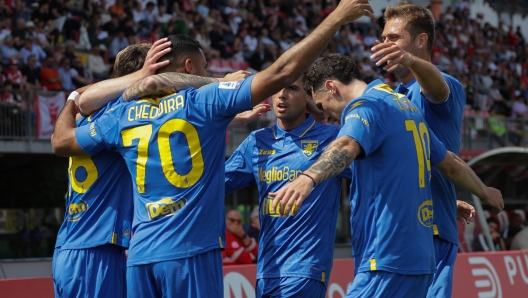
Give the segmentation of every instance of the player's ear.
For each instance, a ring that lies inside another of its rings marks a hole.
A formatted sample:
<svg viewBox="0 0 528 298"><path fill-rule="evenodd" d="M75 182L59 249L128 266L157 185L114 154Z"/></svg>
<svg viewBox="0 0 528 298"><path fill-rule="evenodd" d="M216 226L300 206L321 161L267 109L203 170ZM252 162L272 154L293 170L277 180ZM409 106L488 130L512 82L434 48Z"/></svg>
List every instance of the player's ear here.
<svg viewBox="0 0 528 298"><path fill-rule="evenodd" d="M335 84L333 80L326 80L325 83L325 87L327 91L333 95L337 94L337 89Z"/></svg>
<svg viewBox="0 0 528 298"><path fill-rule="evenodd" d="M420 33L415 39L416 46L420 49L426 48L427 47L428 37L426 33Z"/></svg>
<svg viewBox="0 0 528 298"><path fill-rule="evenodd" d="M186 58L184 64L184 69L187 74L192 74L193 66L192 60L190 58Z"/></svg>

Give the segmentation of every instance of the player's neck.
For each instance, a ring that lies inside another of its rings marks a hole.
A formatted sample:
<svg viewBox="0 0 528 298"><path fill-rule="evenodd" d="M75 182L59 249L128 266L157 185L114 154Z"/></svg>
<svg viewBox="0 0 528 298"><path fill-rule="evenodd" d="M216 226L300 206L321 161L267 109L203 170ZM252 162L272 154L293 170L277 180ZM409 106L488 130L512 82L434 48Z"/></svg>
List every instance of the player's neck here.
<svg viewBox="0 0 528 298"><path fill-rule="evenodd" d="M296 128L300 126L306 119L306 114L303 113L303 114L295 119L291 120L292 119L278 119L278 125L282 130L286 130L286 131L295 129Z"/></svg>
<svg viewBox="0 0 528 298"><path fill-rule="evenodd" d="M344 104L346 105L349 102L363 95L364 92L367 86L368 85L364 82L360 80L353 80L350 84L346 85L343 86L341 91L340 91L342 99L346 101Z"/></svg>

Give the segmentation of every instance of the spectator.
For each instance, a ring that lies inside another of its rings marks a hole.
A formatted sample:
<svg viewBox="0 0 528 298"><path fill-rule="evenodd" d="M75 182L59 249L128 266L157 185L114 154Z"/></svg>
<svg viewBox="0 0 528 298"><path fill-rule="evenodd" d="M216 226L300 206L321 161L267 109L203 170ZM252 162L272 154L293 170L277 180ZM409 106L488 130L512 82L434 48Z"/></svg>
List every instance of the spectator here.
<svg viewBox="0 0 528 298"><path fill-rule="evenodd" d="M21 60L24 58L23 57L19 51L14 47L14 42L13 37L9 36L7 36L3 44L0 48L0 53L2 57L2 64L4 65L8 65L11 60Z"/></svg>
<svg viewBox="0 0 528 298"><path fill-rule="evenodd" d="M44 61L41 71L41 82L44 87L48 90L53 91L58 91L62 89L62 79L55 67L55 62L53 57L47 57Z"/></svg>
<svg viewBox="0 0 528 298"><path fill-rule="evenodd" d="M99 80L103 80L107 78L108 78L109 75L110 65L105 64L105 63L102 56L101 58L101 52L98 46L93 46L91 51L89 55L88 56L86 66L91 70L94 77Z"/></svg>
<svg viewBox="0 0 528 298"><path fill-rule="evenodd" d="M520 96L520 93L514 97L514 101L512 107L512 118L528 119L528 108L525 102L525 98Z"/></svg>
<svg viewBox="0 0 528 298"><path fill-rule="evenodd" d="M34 22L40 21L46 23L52 19L52 16L50 15L49 6L48 2L42 0L39 4L38 9L32 12L31 16L31 20Z"/></svg>
<svg viewBox="0 0 528 298"><path fill-rule="evenodd" d="M32 37L28 37L24 42L24 46L21 50L20 52L23 58L24 64L28 64L28 57L32 55L36 57L37 61L37 67L40 67L42 61L46 58L46 54L42 48L38 45L34 44L34 41Z"/></svg>
<svg viewBox="0 0 528 298"><path fill-rule="evenodd" d="M263 44L258 44L256 50L251 57L249 61L249 63L250 67L258 71L262 70L262 67L265 62L269 60L269 55L265 50L265 48Z"/></svg>
<svg viewBox="0 0 528 298"><path fill-rule="evenodd" d="M125 48L129 45L128 39L126 38L125 38L123 29L118 29L117 34L117 35L112 41L110 44L108 52L109 58L112 62L115 58L120 51Z"/></svg>
<svg viewBox="0 0 528 298"><path fill-rule="evenodd" d="M254 239L257 240L259 239L260 227L259 210L259 206L255 206L250 215L251 223L246 232L249 237Z"/></svg>
<svg viewBox="0 0 528 298"><path fill-rule="evenodd" d="M173 18L174 17L166 12L166 8L164 4L159 4L158 7L158 12L154 15L154 19L156 23L162 24L165 25L169 23Z"/></svg>
<svg viewBox="0 0 528 298"><path fill-rule="evenodd" d="M26 89L33 90L40 90L42 87L40 83L40 67L37 66L37 60L36 56L32 55L31 54L28 58L28 62L26 66L24 66L21 70L23 77L23 81Z"/></svg>
<svg viewBox="0 0 528 298"><path fill-rule="evenodd" d="M224 265L248 264L255 263L258 252L258 246L257 241L246 234L242 226L242 221L240 212L236 210L230 210L226 216L226 249L222 252L223 262Z"/></svg>
<svg viewBox="0 0 528 298"><path fill-rule="evenodd" d="M91 49L91 44L88 32L89 26L90 28L90 24L88 21L84 21L81 26L79 32L79 36L78 41L74 46L75 49L82 51L87 51Z"/></svg>
<svg viewBox="0 0 528 298"><path fill-rule="evenodd" d="M511 244L511 250L523 250L528 249L528 227L524 227L521 231L517 233L513 240Z"/></svg>
<svg viewBox="0 0 528 298"><path fill-rule="evenodd" d="M18 67L19 62L16 60L12 59L9 64L9 69L5 72L6 80L15 90L19 89L23 89L23 76L21 72Z"/></svg>
<svg viewBox="0 0 528 298"><path fill-rule="evenodd" d="M80 58L76 57L73 61L72 65L72 69L76 71L78 75L79 76L73 76L73 82L76 88L80 88L90 84L92 84L93 80L92 76L89 70L86 69L83 64Z"/></svg>
<svg viewBox="0 0 528 298"><path fill-rule="evenodd" d="M75 41L71 40L67 40L65 43L65 46L64 57L69 59L70 63L75 59L75 45L76 45ZM61 63L62 65L62 62Z"/></svg>
<svg viewBox="0 0 528 298"><path fill-rule="evenodd" d="M490 248L487 243L483 233L478 234L475 238L473 242L473 251L497 251L506 250L506 247L504 241L501 236L499 232L499 224L497 220L493 218L488 218L487 222L490 233L493 243L494 249Z"/></svg>
<svg viewBox="0 0 528 298"><path fill-rule="evenodd" d="M73 81L77 81L80 85L84 86L90 84L91 82L90 78L85 78L79 75L79 74L75 69L71 68L71 64L70 60L65 56L61 61L59 69L58 67L58 72L62 79L62 90L68 91L72 91L77 89Z"/></svg>
<svg viewBox="0 0 528 298"><path fill-rule="evenodd" d="M12 15L12 11L11 10L7 5L5 0L0 0L0 19L3 20L10 20ZM206 0L204 1L207 2Z"/></svg>
<svg viewBox="0 0 528 298"><path fill-rule="evenodd" d="M507 250L511 249L511 246L512 242L517 234L523 229L523 219L521 215L515 212L514 212L509 215L509 226L502 232L502 236L504 240Z"/></svg>
<svg viewBox="0 0 528 298"><path fill-rule="evenodd" d="M31 12L26 8L26 2L23 0L16 0L15 3L15 7L13 11L12 16L13 20L22 19L27 22L29 20Z"/></svg>
<svg viewBox="0 0 528 298"><path fill-rule="evenodd" d="M108 10L111 14L115 15L120 19L122 19L125 14L125 11L123 5L123 0L116 0L114 4L110 6Z"/></svg>
<svg viewBox="0 0 528 298"><path fill-rule="evenodd" d="M489 128L490 128L492 140L496 141L502 147L506 146L505 145L504 137L507 133L508 140L510 140L515 146L519 146L521 138L516 132L508 131L505 122L504 116L496 114L496 107L494 106L489 110L490 115L488 118Z"/></svg>

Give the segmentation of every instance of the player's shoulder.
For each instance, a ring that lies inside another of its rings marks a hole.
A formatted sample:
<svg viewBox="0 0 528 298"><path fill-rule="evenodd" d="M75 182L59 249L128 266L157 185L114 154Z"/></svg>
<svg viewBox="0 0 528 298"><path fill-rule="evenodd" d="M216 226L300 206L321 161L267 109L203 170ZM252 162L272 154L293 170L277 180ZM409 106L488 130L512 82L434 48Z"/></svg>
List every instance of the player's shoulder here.
<svg viewBox="0 0 528 298"><path fill-rule="evenodd" d="M324 124L316 121L312 129L313 132L318 134L329 135L337 135L340 129L340 127L336 125L328 124Z"/></svg>

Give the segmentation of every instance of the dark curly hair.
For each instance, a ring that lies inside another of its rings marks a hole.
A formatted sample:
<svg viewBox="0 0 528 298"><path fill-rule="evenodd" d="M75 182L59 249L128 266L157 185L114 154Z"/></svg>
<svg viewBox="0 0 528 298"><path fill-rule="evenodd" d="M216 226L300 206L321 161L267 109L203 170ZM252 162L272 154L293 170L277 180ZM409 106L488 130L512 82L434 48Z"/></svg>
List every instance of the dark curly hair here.
<svg viewBox="0 0 528 298"><path fill-rule="evenodd" d="M324 87L325 80L332 79L337 80L344 84L349 84L353 79L361 80L361 76L358 68L353 61L351 57L339 54L329 54L329 55L319 60L308 70L304 84L304 90L311 96L313 91L317 91Z"/></svg>

